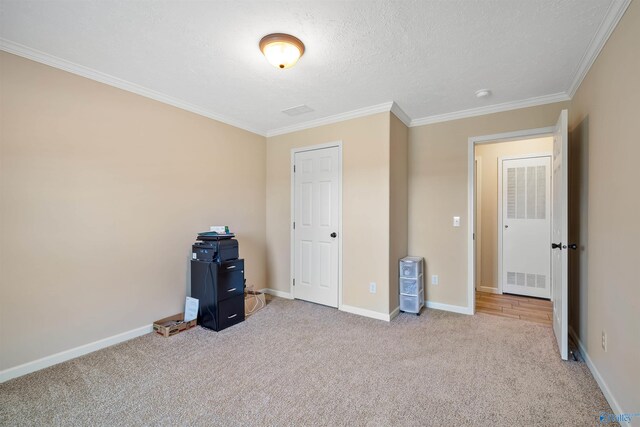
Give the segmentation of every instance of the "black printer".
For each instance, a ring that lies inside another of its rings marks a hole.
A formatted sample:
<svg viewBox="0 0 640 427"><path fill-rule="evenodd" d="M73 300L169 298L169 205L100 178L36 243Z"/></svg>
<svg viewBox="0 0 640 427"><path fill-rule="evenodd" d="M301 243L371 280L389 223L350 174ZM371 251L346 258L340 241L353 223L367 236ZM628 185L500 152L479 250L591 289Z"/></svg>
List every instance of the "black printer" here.
<svg viewBox="0 0 640 427"><path fill-rule="evenodd" d="M233 234L227 235L215 235L199 234L197 238L199 240L192 245L192 260L211 261L220 263L225 261L238 259L239 255L238 242Z"/></svg>

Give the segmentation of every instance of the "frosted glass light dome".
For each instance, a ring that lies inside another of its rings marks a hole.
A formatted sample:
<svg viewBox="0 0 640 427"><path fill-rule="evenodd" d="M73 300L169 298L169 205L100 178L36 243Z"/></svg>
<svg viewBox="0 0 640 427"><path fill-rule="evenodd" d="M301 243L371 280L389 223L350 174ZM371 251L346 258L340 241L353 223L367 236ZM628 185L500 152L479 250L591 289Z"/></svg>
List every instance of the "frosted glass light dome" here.
<svg viewBox="0 0 640 427"><path fill-rule="evenodd" d="M270 64L278 68L283 69L289 68L296 64L298 60L303 54L305 49L303 43L295 37L287 34L277 33L270 34L262 38L259 44L261 50Z"/></svg>

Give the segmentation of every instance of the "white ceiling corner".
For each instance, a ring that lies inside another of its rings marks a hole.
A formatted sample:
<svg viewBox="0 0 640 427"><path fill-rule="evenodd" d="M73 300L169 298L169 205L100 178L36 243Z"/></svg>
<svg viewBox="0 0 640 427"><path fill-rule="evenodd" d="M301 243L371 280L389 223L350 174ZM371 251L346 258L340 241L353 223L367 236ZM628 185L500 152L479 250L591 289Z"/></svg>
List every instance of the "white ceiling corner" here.
<svg viewBox="0 0 640 427"><path fill-rule="evenodd" d="M391 112L408 127L411 125L411 119L402 109L396 102L393 102L391 106Z"/></svg>
<svg viewBox="0 0 640 427"><path fill-rule="evenodd" d="M7 52L68 72L130 92L206 117L213 119L220 122L264 136L264 131L258 129L247 123L220 115L184 101L139 85L63 59L2 38L0 38L0 49Z"/></svg>
<svg viewBox="0 0 640 427"><path fill-rule="evenodd" d="M387 102L377 105L366 107L351 111L305 122L268 131L265 136L270 137L285 134L297 131L348 120L360 117L363 117L378 113L391 111L393 102Z"/></svg>
<svg viewBox="0 0 640 427"><path fill-rule="evenodd" d="M615 0L610 6L606 14L592 40L588 48L585 52L576 71L570 86L567 91L568 97L573 98L577 90L601 51L631 2L631 0Z"/></svg>
<svg viewBox="0 0 640 427"><path fill-rule="evenodd" d="M530 107L538 106L558 102L569 101L571 98L564 92L516 101L508 102L500 104L494 104L483 107L476 108L420 118L411 120L410 127L413 127L465 118L472 117Z"/></svg>
<svg viewBox="0 0 640 427"><path fill-rule="evenodd" d="M273 136L390 110L409 127L567 100L571 98L632 0L513 0L507 3L483 1L357 0L346 2L304 2L289 0L275 9L271 0L259 2L245 0L187 3L176 0L163 1L87 0L80 2L64 0L3 0L0 4L0 49L265 136ZM256 47L260 37L270 32L289 32L302 39L308 49L296 66L283 72L269 65ZM301 117L283 115L282 110L302 103L315 110ZM492 89L492 97L478 100L473 92L482 86Z"/></svg>

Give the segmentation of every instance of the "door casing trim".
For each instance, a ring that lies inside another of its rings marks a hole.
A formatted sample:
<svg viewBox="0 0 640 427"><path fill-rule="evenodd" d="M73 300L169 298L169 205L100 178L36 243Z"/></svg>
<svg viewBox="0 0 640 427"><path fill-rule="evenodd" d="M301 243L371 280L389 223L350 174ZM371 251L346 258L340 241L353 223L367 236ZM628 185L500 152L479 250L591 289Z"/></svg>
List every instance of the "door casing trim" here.
<svg viewBox="0 0 640 427"><path fill-rule="evenodd" d="M507 142L518 140L552 136L556 126L553 126L540 128L477 136L468 137L468 155L467 174L468 182L467 191L468 195L467 202L467 302L466 314L475 315L475 271L474 228L475 215L474 208L475 188L474 168L475 162L475 146L481 144Z"/></svg>

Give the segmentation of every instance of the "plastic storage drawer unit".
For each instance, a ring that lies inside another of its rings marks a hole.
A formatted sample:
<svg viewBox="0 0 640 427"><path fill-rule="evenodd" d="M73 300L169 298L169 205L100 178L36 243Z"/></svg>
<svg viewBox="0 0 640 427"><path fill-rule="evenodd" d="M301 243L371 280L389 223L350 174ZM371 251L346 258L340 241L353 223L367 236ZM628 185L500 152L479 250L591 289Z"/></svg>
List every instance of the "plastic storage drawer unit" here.
<svg viewBox="0 0 640 427"><path fill-rule="evenodd" d="M424 295L423 266L424 262L422 257L404 257L399 262L399 291L400 311L419 315L421 309L424 305Z"/></svg>
<svg viewBox="0 0 640 427"><path fill-rule="evenodd" d="M400 293L404 295L418 295L419 291L421 291L422 283L421 278L408 278L400 277Z"/></svg>
<svg viewBox="0 0 640 427"><path fill-rule="evenodd" d="M420 294L415 296L405 295L400 294L400 310L404 312L417 314L418 316L420 313L420 311L424 303L424 293L420 291Z"/></svg>
<svg viewBox="0 0 640 427"><path fill-rule="evenodd" d="M400 260L399 270L400 272L400 277L404 277L417 278L423 274L423 257L405 257Z"/></svg>

